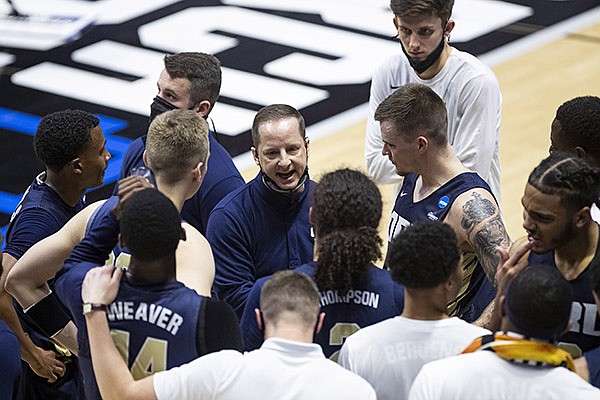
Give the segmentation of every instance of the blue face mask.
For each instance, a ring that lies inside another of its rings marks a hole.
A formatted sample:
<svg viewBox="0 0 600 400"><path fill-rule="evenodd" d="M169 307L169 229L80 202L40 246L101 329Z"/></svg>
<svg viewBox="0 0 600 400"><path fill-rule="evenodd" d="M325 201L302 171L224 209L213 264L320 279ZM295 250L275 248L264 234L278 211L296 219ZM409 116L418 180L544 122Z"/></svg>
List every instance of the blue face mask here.
<svg viewBox="0 0 600 400"><path fill-rule="evenodd" d="M179 108L158 96L156 96L153 101L150 107L151 112L150 113L150 118L149 122L151 123L157 116L167 111L173 110Z"/></svg>

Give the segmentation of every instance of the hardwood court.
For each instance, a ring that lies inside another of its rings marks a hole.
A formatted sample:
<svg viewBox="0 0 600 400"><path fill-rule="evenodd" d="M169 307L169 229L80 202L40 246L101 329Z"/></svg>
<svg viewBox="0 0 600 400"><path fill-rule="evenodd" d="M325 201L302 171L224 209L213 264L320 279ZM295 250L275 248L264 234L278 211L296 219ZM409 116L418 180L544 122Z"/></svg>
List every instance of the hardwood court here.
<svg viewBox="0 0 600 400"><path fill-rule="evenodd" d="M509 233L513 239L525 235L522 226L522 209L520 201L527 178L532 169L548 154L550 126L558 106L568 99L583 95L600 95L600 22L586 29L568 34L557 40L493 67L498 78L503 96L503 115L500 146L502 198L501 205ZM367 171L363 151L366 121L345 128L334 134L311 142L309 163L312 177L317 180L325 172L345 166ZM380 231L383 238L387 239L385 233L393 201L393 186L384 184L381 189L384 200L384 211ZM248 180L256 175L257 167L242 170L244 178Z"/></svg>

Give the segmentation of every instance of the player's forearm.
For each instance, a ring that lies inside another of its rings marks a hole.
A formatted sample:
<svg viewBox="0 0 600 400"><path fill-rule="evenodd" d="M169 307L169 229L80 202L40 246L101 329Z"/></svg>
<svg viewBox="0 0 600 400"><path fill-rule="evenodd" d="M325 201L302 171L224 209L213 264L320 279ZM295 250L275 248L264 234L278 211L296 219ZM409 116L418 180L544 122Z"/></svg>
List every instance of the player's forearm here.
<svg viewBox="0 0 600 400"><path fill-rule="evenodd" d="M100 393L103 399L113 399L126 400L140 398L137 394L143 395L142 391L136 393L135 389L136 383L130 373L125 363L115 347L110 335L108 323L105 311L95 311L86 314L86 322L91 356L94 372ZM145 378L137 383L145 382L142 385L147 388L148 384L152 384L151 378ZM145 398L156 398L156 395Z"/></svg>
<svg viewBox="0 0 600 400"><path fill-rule="evenodd" d="M70 254L72 247L64 246L57 246L53 244L50 237L39 242L28 250L16 263L8 274L6 284L6 289L19 303L24 308L28 308L48 295L50 290L46 282L55 276L56 272L61 269L64 261Z"/></svg>

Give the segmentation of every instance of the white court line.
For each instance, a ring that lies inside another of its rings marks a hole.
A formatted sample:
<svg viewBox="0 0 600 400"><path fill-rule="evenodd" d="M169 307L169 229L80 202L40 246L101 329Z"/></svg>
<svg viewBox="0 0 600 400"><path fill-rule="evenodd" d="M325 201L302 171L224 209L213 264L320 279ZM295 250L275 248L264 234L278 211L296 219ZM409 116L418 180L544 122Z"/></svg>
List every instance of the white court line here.
<svg viewBox="0 0 600 400"><path fill-rule="evenodd" d="M569 34L586 28L600 22L600 6L556 24L520 39L493 50L478 57L483 62L491 67L515 58L551 42L562 38ZM360 105L307 127L307 135L312 142L333 134L365 120L368 110L368 102ZM249 151L234 157L234 162L240 171L253 166L254 162Z"/></svg>

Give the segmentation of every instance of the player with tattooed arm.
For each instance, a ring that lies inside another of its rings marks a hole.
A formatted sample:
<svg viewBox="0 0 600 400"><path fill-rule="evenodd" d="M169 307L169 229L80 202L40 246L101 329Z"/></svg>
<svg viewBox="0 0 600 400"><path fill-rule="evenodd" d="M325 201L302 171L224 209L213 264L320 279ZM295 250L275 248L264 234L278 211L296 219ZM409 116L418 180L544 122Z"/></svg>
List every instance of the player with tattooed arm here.
<svg viewBox="0 0 600 400"><path fill-rule="evenodd" d="M498 262L497 246L508 248L510 243L497 202L488 184L476 173L469 171L459 160L448 143L447 130L447 113L443 101L433 90L422 84L407 84L379 104L374 117L380 124L384 146L382 151L394 165L397 174L404 177L403 185L396 198L388 230L389 240L401 232L403 228L418 221L429 220L445 222L455 230L463 256L463 283L457 298L449 304L449 315L455 315L471 323L480 317L479 323L485 325L489 313L480 315L494 297L495 289L492 283Z"/></svg>

